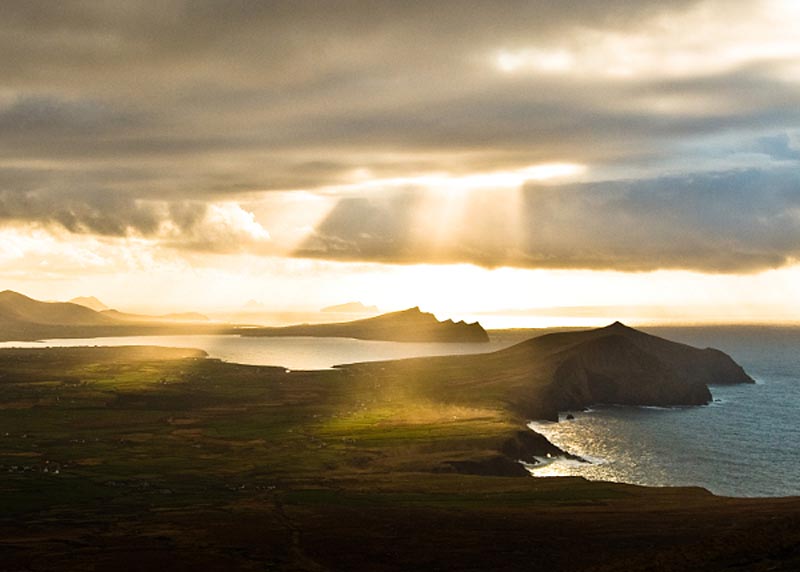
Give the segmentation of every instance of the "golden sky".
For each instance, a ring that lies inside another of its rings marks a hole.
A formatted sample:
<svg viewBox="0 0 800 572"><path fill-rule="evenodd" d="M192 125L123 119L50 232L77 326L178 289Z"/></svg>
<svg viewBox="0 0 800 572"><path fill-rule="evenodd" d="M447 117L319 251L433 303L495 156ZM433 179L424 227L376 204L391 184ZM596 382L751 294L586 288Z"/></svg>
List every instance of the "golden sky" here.
<svg viewBox="0 0 800 572"><path fill-rule="evenodd" d="M0 285L48 300L95 294L111 305L134 309L232 309L254 298L269 308L311 309L355 299L390 309L418 304L443 315L463 316L503 310L573 307L580 317L597 305L638 317L684 316L688 319L799 320L800 226L800 4L791 0L410 2L107 1L103 3L14 1L3 3L0 37Z"/></svg>

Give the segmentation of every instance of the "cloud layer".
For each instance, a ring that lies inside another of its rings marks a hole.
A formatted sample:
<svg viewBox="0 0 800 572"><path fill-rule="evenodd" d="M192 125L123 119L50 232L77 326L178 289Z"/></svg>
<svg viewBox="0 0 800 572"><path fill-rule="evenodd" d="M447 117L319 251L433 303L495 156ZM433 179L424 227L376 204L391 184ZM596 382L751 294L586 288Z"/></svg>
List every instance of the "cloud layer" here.
<svg viewBox="0 0 800 572"><path fill-rule="evenodd" d="M342 199L300 248L297 255L346 260L366 260L402 263L422 261L436 263L472 262L488 266L504 265L528 268L573 268L645 271L667 268L715 272L749 272L786 265L800 259L800 171L793 169L765 171L756 170L565 185L529 185L521 190L495 190L488 201L484 193L467 194L460 200L464 203L451 229L440 228L447 223L446 205L433 208L413 190L387 197ZM430 238L441 229L446 239L438 242ZM513 203L499 209L498 201Z"/></svg>
<svg viewBox="0 0 800 572"><path fill-rule="evenodd" d="M320 2L112 1L97 3L12 0L3 4L0 44L0 225L34 224L86 235L148 238L171 248L196 252L293 252L295 256L394 262L465 262L538 268L691 269L734 273L784 265L796 259L800 112L800 12L789 0L705 0L570 2ZM457 209L424 179L434 174L455 179L552 163L585 165L580 181L558 186L535 185L500 192L490 183L456 196ZM328 216L303 218L292 211L293 228L276 231L269 226L282 218L270 196L277 191L312 193L330 202Z"/></svg>

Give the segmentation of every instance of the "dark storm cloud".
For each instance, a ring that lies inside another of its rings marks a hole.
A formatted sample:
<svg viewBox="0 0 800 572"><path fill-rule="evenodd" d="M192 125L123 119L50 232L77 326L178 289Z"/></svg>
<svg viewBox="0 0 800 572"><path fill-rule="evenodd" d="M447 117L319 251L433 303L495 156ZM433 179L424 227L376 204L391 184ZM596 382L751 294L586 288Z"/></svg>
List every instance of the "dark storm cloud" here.
<svg viewBox="0 0 800 572"><path fill-rule="evenodd" d="M482 199L469 200L453 240L438 249L418 235L431 230L414 227L416 203L408 197L342 200L301 248L298 254L345 260L367 260L404 263L423 262L477 262L487 266L506 265L531 268L578 268L641 271L663 268L699 270L709 272L745 272L778 267L800 257L800 171L787 169L768 172L755 170L561 186L529 185L524 191L520 210L503 219L493 218ZM498 236L518 223L520 232Z"/></svg>
<svg viewBox="0 0 800 572"><path fill-rule="evenodd" d="M599 60L595 68L572 73L503 74L492 64L499 50L572 49L591 54L585 34L638 34L653 22L702 5L699 0L512 1L372 2L132 1L74 2L4 1L0 26L0 222L41 222L84 233L156 236L165 225L187 234L186 241L171 236L172 245L210 245L198 233L213 201L251 199L266 191L322 188L345 183L357 169L377 177L410 177L433 172L464 174L521 168L541 162L585 163L597 172L637 172L678 163L685 174L705 167L697 162L722 152L702 147L709 141L723 141L725 149L768 165L800 161L791 133L800 126L800 92L783 71L787 61L760 59L681 74L661 74L658 60L646 74L612 78ZM527 229L521 238L490 231L503 217L475 206L473 236L436 253L411 212L427 207L419 192L342 199L297 254L323 257L395 261L439 260L544 267L576 267L638 269L681 266L718 271L777 266L795 253L776 228L761 228L763 216L778 220L786 236L793 237L791 176L763 169L720 176L677 177L525 191ZM620 225L635 218L654 228L650 241ZM724 19L753 2L727 1ZM681 239L666 247L672 229L682 229ZM770 185L782 185L783 194L771 195ZM587 204L593 219L576 214ZM597 239L588 237L585 229L596 228ZM619 226L617 235L601 232Z"/></svg>

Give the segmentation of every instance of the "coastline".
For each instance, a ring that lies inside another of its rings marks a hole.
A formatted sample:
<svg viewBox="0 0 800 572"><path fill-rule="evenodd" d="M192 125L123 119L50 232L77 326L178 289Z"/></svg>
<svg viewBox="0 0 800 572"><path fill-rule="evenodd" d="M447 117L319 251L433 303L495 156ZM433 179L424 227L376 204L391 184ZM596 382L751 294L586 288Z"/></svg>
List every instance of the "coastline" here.
<svg viewBox="0 0 800 572"><path fill-rule="evenodd" d="M530 423L532 430L539 432L558 446L592 461L592 465L579 465L568 462L554 462L547 468L533 468L535 476L580 476L593 480L623 482L646 486L701 486L720 496L743 498L771 498L799 495L796 458L786 443L793 442L792 403L796 403L796 388L793 381L768 380L764 385L718 386L712 388L714 401L708 406L675 408L598 406L589 411L573 412L574 419L565 421L563 412L560 422Z"/></svg>

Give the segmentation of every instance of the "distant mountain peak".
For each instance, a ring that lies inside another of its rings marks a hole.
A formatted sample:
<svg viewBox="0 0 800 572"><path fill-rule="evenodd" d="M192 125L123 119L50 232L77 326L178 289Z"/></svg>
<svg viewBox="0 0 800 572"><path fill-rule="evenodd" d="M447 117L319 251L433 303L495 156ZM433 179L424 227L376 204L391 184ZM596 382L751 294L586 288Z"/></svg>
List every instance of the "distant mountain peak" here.
<svg viewBox="0 0 800 572"><path fill-rule="evenodd" d="M415 314L428 315L433 316L433 313L423 312L418 305L404 310L400 310L394 313L397 314L410 314L408 315Z"/></svg>
<svg viewBox="0 0 800 572"><path fill-rule="evenodd" d="M22 294L12 290L6 289L0 293L0 297L7 299L12 299L16 298L21 299L27 299L29 300L32 299Z"/></svg>

